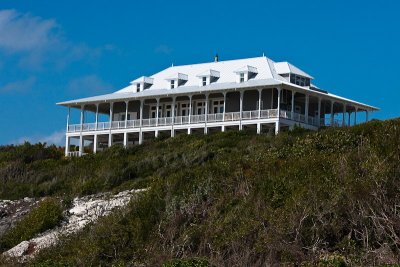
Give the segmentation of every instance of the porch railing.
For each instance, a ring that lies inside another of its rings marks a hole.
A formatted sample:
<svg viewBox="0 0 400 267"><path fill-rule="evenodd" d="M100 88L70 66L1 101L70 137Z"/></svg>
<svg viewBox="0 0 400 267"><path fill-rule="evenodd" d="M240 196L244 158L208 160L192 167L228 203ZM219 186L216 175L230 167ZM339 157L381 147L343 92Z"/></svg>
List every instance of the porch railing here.
<svg viewBox="0 0 400 267"><path fill-rule="evenodd" d="M78 124L68 126L68 132L80 132L82 128L82 131L95 131L110 130L130 128L149 127L163 126L178 125L195 124L208 122L209 123L226 121L227 122L231 121L250 120L276 118L278 117L278 109L269 109L267 110L256 110L239 112L219 113L203 115L177 116L173 118L171 117L153 118L138 120L119 121L107 122L98 122L96 128L96 123L86 123L82 125ZM304 114L294 113L289 111L281 110L279 116L279 117L292 120L303 123L318 126L318 119L311 116L309 116L307 122ZM325 120L320 122L320 125L331 125ZM340 122L335 121L335 125L340 126Z"/></svg>
<svg viewBox="0 0 400 267"><path fill-rule="evenodd" d="M72 151L68 152L68 157L78 157L88 154L86 153L82 153L84 152L80 153L79 151Z"/></svg>

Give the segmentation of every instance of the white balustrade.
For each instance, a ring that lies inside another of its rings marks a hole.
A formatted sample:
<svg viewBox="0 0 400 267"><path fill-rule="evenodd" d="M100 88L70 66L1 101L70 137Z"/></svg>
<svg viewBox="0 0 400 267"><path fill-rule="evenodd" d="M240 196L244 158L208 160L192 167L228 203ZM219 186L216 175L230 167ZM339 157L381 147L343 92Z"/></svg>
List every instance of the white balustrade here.
<svg viewBox="0 0 400 267"><path fill-rule="evenodd" d="M156 118L142 119L142 124L139 120L118 121L108 122L98 122L97 127L97 131L113 129L135 128L144 127L169 126L173 124L178 125L182 125L189 124L189 116L178 116L174 117L166 117ZM261 110L243 111L241 117L239 112L232 112L207 114L207 123L220 122L226 122L244 120L251 120L277 118L278 116L278 109L270 109L266 110ZM280 111L279 117L300 122L318 126L318 118L308 116L308 120L306 123L306 118L304 114L296 113L292 113L291 111L281 110ZM206 117L205 113L200 115L190 115L190 124L205 123L206 121ZM96 123L86 123L88 124L83 124L82 131L96 131ZM79 123L74 125L68 125L68 133L81 132L81 126ZM321 119L320 125L331 125L330 119ZM339 120L334 120L334 126L340 126L341 124Z"/></svg>
<svg viewBox="0 0 400 267"><path fill-rule="evenodd" d="M79 157L80 156L80 152L78 151L71 151L73 152L68 152L68 157Z"/></svg>

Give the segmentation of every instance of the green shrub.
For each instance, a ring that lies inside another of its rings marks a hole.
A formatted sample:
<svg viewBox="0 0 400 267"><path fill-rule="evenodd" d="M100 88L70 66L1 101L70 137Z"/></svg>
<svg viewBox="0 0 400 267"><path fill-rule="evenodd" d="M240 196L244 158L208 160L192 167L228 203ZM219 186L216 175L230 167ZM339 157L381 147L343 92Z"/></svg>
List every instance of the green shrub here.
<svg viewBox="0 0 400 267"><path fill-rule="evenodd" d="M28 240L32 238L36 235L54 227L59 224L62 219L62 214L63 210L61 204L57 199L51 198L46 198L39 203L37 207L15 224L15 226L5 234L0 242L0 247L2 251L4 251L13 247L23 241Z"/></svg>

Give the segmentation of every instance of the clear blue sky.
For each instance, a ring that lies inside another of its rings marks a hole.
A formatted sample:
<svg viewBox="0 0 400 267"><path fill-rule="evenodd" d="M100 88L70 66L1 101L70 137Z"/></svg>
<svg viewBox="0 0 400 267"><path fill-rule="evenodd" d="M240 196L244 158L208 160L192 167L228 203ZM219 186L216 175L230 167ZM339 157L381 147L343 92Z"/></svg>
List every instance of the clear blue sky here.
<svg viewBox="0 0 400 267"><path fill-rule="evenodd" d="M211 61L217 51L221 60L265 55L276 61L289 61L315 77L314 83L320 87L334 93L379 107L381 111L374 113L373 118L384 119L400 116L400 88L399 84L400 44L400 0L374 1L347 1L332 0L316 1L154 1L62 1L27 1L1 0L0 5L0 144L20 142L24 140L54 142L63 145L67 109L55 105L56 102L111 92L128 85L130 81L141 75L149 75L173 64L177 65Z"/></svg>

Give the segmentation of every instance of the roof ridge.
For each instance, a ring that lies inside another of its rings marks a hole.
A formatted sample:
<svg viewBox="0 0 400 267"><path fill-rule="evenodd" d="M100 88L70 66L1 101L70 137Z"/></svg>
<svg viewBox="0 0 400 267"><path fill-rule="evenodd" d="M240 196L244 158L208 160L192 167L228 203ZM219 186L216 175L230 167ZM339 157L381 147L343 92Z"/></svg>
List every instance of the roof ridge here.
<svg viewBox="0 0 400 267"><path fill-rule="evenodd" d="M178 65L170 66L170 68L183 67L194 65L198 65L209 64L215 63L215 64L228 62L237 61L247 60L254 59L267 59L267 57L260 56L258 57L254 57L246 58L236 59L224 60L216 62L212 61L211 62L207 62L191 64Z"/></svg>

